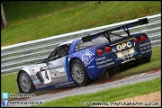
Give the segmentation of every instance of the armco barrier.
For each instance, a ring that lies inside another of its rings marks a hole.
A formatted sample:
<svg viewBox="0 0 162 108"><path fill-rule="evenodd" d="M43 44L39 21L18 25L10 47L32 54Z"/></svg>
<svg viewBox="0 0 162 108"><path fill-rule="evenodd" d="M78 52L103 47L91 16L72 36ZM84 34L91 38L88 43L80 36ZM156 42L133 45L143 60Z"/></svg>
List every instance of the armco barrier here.
<svg viewBox="0 0 162 108"><path fill-rule="evenodd" d="M112 24L103 26L80 31L63 34L42 39L16 44L10 46L2 47L1 50L1 73L4 74L13 72L17 72L20 69L25 65L36 62L40 61L48 56L55 47L57 45L60 43L64 42L66 40L70 40L76 38L81 37L88 34L91 34L99 32L113 28L118 27L116 26L122 25L135 21L136 21L140 18L132 20L116 23ZM130 28L130 33L132 34L140 32L144 32L150 37L151 41L152 47L161 45L161 14L157 14L157 15L150 16L146 16L148 19L149 23L141 26L137 26L132 28ZM116 31L118 32L123 33L123 31Z"/></svg>

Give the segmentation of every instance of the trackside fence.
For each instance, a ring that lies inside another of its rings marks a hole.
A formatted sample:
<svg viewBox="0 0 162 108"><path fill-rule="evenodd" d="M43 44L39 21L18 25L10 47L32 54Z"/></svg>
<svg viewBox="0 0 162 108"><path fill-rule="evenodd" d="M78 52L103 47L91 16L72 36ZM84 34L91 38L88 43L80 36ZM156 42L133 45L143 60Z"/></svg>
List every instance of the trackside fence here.
<svg viewBox="0 0 162 108"><path fill-rule="evenodd" d="M50 36L52 37L42 39L25 42L4 47L1 48L1 74L11 73L12 72L16 72L21 69L25 65L33 63L38 62L47 57L54 49L57 45L65 41L80 37L84 36L88 34L92 34L103 31L108 30L112 28L114 28L120 25L123 25L131 22L136 21L141 18L127 21L125 21L108 25L98 27L84 30L68 33L55 36ZM152 46L153 47L161 45L161 14L156 14L158 15L148 16L144 17L147 18L148 18L149 23L141 26L137 26L132 28L130 28L130 33L132 34L140 32L144 32L145 33L150 37ZM121 35L123 31L118 31L116 32L121 32Z"/></svg>

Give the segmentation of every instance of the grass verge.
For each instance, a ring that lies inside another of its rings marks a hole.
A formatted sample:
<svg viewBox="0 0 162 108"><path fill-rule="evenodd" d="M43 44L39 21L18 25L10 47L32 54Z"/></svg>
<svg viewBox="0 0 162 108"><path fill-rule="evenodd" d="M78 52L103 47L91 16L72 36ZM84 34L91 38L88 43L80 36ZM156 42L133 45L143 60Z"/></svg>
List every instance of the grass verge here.
<svg viewBox="0 0 162 108"><path fill-rule="evenodd" d="M35 40L52 36L55 36L60 34L72 32L104 25L112 24L112 23L124 21L138 18L161 13L161 6L160 1L108 1L101 4L97 1L87 2L68 2L70 4L64 8L65 9L60 8L56 10L51 8L58 6L56 5L60 5L58 1L57 3L50 2L50 8L46 10L45 6L48 6L48 2L42 3L37 2L39 3L34 2L33 4L30 0L30 2L22 5L18 3L19 6L12 5L13 9L8 15L15 18L10 18L9 25L7 29L3 30L1 30L1 44L2 46L6 46L22 42L30 41L31 40ZM32 10L36 5L37 6L36 10ZM41 14L38 14L40 10L42 10ZM32 12L33 17L29 17ZM65 5L67 3L59 2L61 3ZM17 14L20 12L22 14ZM34 3L35 3L35 6L33 6ZM114 7L118 7L119 8L114 8ZM25 10L25 9L29 9L30 10ZM20 9L16 8L19 7ZM24 18L21 17L26 17Z"/></svg>
<svg viewBox="0 0 162 108"><path fill-rule="evenodd" d="M161 67L161 47L154 47L152 50L152 58L150 63L148 63L132 68L122 72L118 74L117 74L110 79L113 79L127 76L141 73L152 70L156 69L160 69ZM17 73L15 73L11 74L1 75L1 88L2 92L14 93L18 93L18 87L17 89L16 79ZM52 91L50 90L45 91L47 90L43 91L40 92L38 91L36 92L37 96L39 94L43 94L47 92L48 92Z"/></svg>
<svg viewBox="0 0 162 108"><path fill-rule="evenodd" d="M71 107L76 106L80 107L85 106L84 104L85 102L90 104L94 102L112 102L126 98L127 98L140 95L149 93L159 91L161 90L161 78L157 78L149 81L139 83L132 85L126 86L115 88L105 90L100 92L88 94L82 95L78 95L65 98L63 98L49 102L44 103L40 105L37 106L41 107L52 107L50 106L59 107Z"/></svg>

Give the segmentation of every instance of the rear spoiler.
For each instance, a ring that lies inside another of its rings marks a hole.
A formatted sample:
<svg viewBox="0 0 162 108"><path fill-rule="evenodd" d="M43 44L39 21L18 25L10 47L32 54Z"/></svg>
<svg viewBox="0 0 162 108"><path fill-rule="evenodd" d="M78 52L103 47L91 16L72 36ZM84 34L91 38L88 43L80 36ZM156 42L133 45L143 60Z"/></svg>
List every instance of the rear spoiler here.
<svg viewBox="0 0 162 108"><path fill-rule="evenodd" d="M140 19L137 21L123 25L117 27L104 31L101 32L96 34L93 34L93 37L95 35L105 33L103 34L107 33L108 37L105 38L109 38L108 39L110 42L109 33L110 32L123 29L128 35L129 36L130 36L130 32L129 32L128 28L131 28L139 25L148 24L148 19L147 18L143 18L141 19ZM83 37L82 38L83 42L87 42L92 40L91 37L91 35Z"/></svg>
<svg viewBox="0 0 162 108"><path fill-rule="evenodd" d="M142 18L144 19L139 19L138 21L127 24L114 28L107 31L108 32L112 32L112 31L124 29L124 32L126 28L128 31L128 28L134 27L139 25L148 24L148 19L146 18Z"/></svg>

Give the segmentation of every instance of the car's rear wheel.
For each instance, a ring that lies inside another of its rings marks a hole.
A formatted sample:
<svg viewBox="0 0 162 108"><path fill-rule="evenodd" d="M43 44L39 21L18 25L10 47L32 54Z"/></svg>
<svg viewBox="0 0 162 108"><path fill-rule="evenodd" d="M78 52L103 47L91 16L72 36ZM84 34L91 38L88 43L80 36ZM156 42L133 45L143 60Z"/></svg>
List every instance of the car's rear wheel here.
<svg viewBox="0 0 162 108"><path fill-rule="evenodd" d="M35 89L35 88L29 76L26 72L20 72L18 77L18 81L19 87L21 93L30 93L34 91Z"/></svg>
<svg viewBox="0 0 162 108"><path fill-rule="evenodd" d="M73 61L71 65L71 75L73 79L77 86L84 86L88 84L89 82L89 78L87 74L86 69L84 65L80 60L77 59Z"/></svg>

